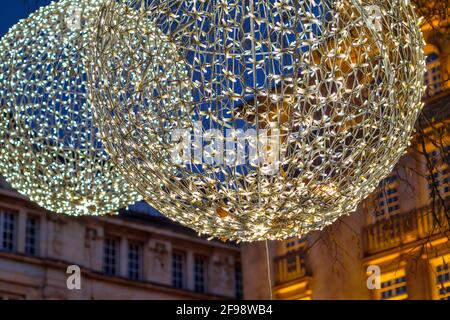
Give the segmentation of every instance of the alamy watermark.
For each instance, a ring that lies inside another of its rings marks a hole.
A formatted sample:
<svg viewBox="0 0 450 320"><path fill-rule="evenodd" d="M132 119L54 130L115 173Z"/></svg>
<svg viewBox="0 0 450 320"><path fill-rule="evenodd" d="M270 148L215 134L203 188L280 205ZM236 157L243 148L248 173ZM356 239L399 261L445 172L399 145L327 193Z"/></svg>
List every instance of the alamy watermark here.
<svg viewBox="0 0 450 320"><path fill-rule="evenodd" d="M171 158L174 163L187 165L194 164L198 165L205 164L211 166L218 166L223 165L234 167L248 165L261 168L264 174L270 175L276 173L279 167L280 161L280 133L275 124L271 125L269 129L234 129L230 128L225 130L213 129L204 130L202 126L202 121L194 122L193 129L177 129L172 132L171 139L173 146L171 153Z"/></svg>
<svg viewBox="0 0 450 320"><path fill-rule="evenodd" d="M66 273L69 274L69 275L66 281L66 285L69 290L81 290L81 270L79 266L75 265L71 265L67 267Z"/></svg>
<svg viewBox="0 0 450 320"><path fill-rule="evenodd" d="M367 287L369 290L380 289L381 287L381 270L379 266L377 265L369 265L367 268L367 274L369 274L368 278L367 279Z"/></svg>
<svg viewBox="0 0 450 320"><path fill-rule="evenodd" d="M82 10L80 7L74 6L70 6L67 11L67 16L65 20L67 28L71 31L77 31L81 29L82 25L81 26L82 18Z"/></svg>

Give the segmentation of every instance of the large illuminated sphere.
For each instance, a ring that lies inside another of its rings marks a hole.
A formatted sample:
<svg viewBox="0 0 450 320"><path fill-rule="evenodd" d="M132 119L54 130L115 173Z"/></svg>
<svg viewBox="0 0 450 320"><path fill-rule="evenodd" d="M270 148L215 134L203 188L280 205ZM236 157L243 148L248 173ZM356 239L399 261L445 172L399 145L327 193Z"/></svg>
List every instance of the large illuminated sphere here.
<svg viewBox="0 0 450 320"><path fill-rule="evenodd" d="M146 200L167 216L204 234L227 239L248 241L299 236L330 224L340 216L354 211L358 203L374 190L380 180L388 174L407 148L412 130L422 106L424 62L422 49L423 41L413 9L407 0L380 1L332 0L301 1L287 0L214 0L130 1L110 0L101 10L93 43L89 73L92 99L98 107L96 116L107 150L126 178ZM248 139L243 149L231 148L239 143L240 132L256 134L256 140ZM250 153L256 148L260 152L256 162ZM264 143L264 134L270 143Z"/></svg>
<svg viewBox="0 0 450 320"><path fill-rule="evenodd" d="M10 29L0 42L0 173L18 191L43 207L54 212L75 215L97 215L111 213L136 201L141 198L121 177L109 159L97 134L98 130L93 126L91 106L87 104L85 83L86 74L81 62L84 48L87 44L89 27L99 9L101 1L80 0L63 0L42 8Z"/></svg>

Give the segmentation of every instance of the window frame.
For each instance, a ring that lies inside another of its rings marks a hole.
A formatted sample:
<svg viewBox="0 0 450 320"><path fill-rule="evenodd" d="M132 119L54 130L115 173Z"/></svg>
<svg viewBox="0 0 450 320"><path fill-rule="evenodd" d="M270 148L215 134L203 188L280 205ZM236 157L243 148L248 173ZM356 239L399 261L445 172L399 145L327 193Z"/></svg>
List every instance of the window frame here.
<svg viewBox="0 0 450 320"><path fill-rule="evenodd" d="M40 216L33 214L27 214L25 224L25 229L24 250L25 254L32 256L39 256L40 252L41 227L41 220ZM36 225L35 223L34 229L35 227L34 244L34 252L30 252L29 243L28 238L29 240L29 232L28 234L29 228L29 224L28 224L31 219L35 220Z"/></svg>
<svg viewBox="0 0 450 320"><path fill-rule="evenodd" d="M128 239L127 250L127 277L132 280L138 281L142 281L143 277L143 243L139 241L129 240ZM131 246L136 246L137 248L137 268L136 276L131 275Z"/></svg>
<svg viewBox="0 0 450 320"><path fill-rule="evenodd" d="M171 260L171 283L172 287L179 289L186 289L187 285L187 254L185 251L179 250L174 250L172 251ZM180 279L176 279L175 268L175 256L180 256L180 261L179 265L180 265L179 271L176 275L180 274Z"/></svg>
<svg viewBox="0 0 450 320"><path fill-rule="evenodd" d="M112 235L106 235L103 240L102 264L102 271L105 275L112 276L119 276L120 274L120 238ZM111 272L107 266L106 255L107 257L106 247L107 249L107 241L114 241L114 257L113 272Z"/></svg>
<svg viewBox="0 0 450 320"><path fill-rule="evenodd" d="M195 254L193 260L193 274L194 291L201 293L206 293L208 290L208 259L206 256ZM200 273L197 272L197 261L202 261L202 272ZM201 275L201 279L202 283L198 283L197 275Z"/></svg>
<svg viewBox="0 0 450 320"><path fill-rule="evenodd" d="M19 212L2 207L0 209L0 251L7 252L16 252L18 244L17 245L18 235L18 213ZM5 219L6 215L9 215L13 217L13 226L11 244L11 248L6 250L5 245Z"/></svg>

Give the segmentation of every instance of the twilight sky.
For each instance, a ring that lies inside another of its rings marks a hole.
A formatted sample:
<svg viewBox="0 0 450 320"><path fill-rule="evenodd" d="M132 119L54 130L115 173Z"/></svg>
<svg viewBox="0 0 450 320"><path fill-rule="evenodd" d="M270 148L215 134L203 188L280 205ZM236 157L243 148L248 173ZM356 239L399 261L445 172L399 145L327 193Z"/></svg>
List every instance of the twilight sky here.
<svg viewBox="0 0 450 320"><path fill-rule="evenodd" d="M11 27L21 19L28 17L32 12L36 11L39 7L44 6L50 3L50 0L2 0L2 7L0 11L0 36L3 36L9 29Z"/></svg>

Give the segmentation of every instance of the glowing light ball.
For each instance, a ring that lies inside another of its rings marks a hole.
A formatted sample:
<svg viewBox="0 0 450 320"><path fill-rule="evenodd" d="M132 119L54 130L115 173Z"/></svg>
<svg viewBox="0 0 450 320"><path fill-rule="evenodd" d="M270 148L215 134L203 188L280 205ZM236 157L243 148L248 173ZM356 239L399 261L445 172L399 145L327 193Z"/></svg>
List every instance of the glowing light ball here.
<svg viewBox="0 0 450 320"><path fill-rule="evenodd" d="M43 207L54 212L72 215L97 215L110 213L137 201L140 197L119 174L109 159L97 135L97 130L92 121L92 107L87 103L85 83L86 74L81 61L88 38L88 32L91 23L98 12L101 1L77 0L63 0L44 7L13 26L0 42L0 172L13 187Z"/></svg>
<svg viewBox="0 0 450 320"><path fill-rule="evenodd" d="M351 213L390 171L407 148L413 127L422 105L424 63L422 50L423 40L412 6L405 0L384 1L330 0L302 1L284 0L254 1L228 0L110 1L101 10L89 58L90 96L97 109L96 116L107 150L126 178L147 201L167 216L204 234L225 239L248 241L300 236L311 230L320 229L336 220L341 215Z"/></svg>

